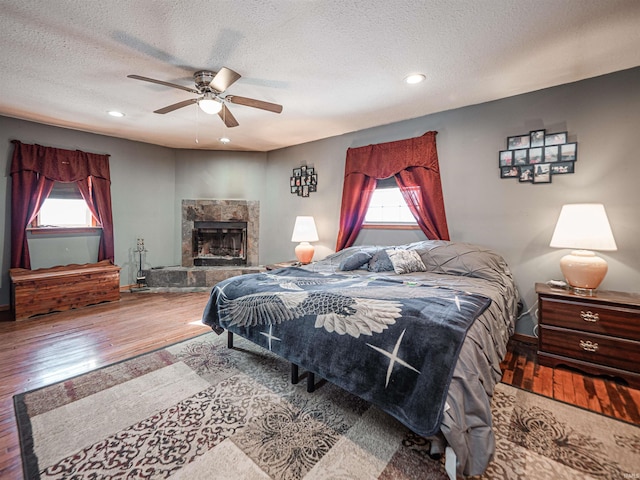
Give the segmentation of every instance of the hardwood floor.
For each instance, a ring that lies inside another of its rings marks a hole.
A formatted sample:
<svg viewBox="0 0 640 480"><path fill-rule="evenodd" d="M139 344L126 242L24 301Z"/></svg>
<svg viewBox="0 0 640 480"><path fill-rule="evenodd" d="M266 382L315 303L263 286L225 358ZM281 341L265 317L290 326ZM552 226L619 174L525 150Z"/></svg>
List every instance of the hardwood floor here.
<svg viewBox="0 0 640 480"><path fill-rule="evenodd" d="M194 323L199 321L208 298L208 292L188 293L145 293L123 293L119 302L107 303L15 322L9 320L9 312L0 312L0 477L4 480L17 480L22 478L20 454L12 400L13 395L47 385L156 349L208 332L210 328ZM569 370L544 367L536 363L535 346L513 340L503 364L504 370L503 382L640 425L640 390L631 389L613 381L583 375Z"/></svg>

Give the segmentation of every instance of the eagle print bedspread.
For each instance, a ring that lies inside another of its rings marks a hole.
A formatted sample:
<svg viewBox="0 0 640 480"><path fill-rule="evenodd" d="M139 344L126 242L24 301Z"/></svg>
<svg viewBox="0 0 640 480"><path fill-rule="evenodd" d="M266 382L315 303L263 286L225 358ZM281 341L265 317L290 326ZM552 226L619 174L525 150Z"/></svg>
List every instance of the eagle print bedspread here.
<svg viewBox="0 0 640 480"><path fill-rule="evenodd" d="M233 277L214 286L202 320L220 334L225 329L238 334L372 403L399 420L416 433L431 437L439 431L450 382L467 330L492 301L483 295L376 275L351 275L313 272L298 268L286 268L274 271Z"/></svg>

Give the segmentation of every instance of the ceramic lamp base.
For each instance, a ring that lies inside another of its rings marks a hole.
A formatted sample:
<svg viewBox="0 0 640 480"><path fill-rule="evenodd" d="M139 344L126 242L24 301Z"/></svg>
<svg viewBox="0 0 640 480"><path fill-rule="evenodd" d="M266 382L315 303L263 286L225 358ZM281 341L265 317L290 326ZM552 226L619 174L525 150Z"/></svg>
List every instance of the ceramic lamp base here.
<svg viewBox="0 0 640 480"><path fill-rule="evenodd" d="M607 262L592 251L584 250L576 250L563 257L560 261L560 268L567 282L573 289L574 293L591 297L606 275L608 268Z"/></svg>
<svg viewBox="0 0 640 480"><path fill-rule="evenodd" d="M300 242L295 248L296 257L301 264L307 264L311 263L314 253L314 247L308 242Z"/></svg>

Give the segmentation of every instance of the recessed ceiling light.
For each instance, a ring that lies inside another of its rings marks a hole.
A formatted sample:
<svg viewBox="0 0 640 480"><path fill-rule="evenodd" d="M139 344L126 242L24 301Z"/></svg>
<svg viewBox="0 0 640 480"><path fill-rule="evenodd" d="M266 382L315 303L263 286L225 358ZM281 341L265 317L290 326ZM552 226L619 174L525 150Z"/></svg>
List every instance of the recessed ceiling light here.
<svg viewBox="0 0 640 480"><path fill-rule="evenodd" d="M226 137L223 137L219 139L220 142L224 144L226 144L230 143L231 140L230 139Z"/></svg>
<svg viewBox="0 0 640 480"><path fill-rule="evenodd" d="M421 82L425 80L426 78L427 77L423 74L412 74L405 77L404 81L408 84L416 84Z"/></svg>
<svg viewBox="0 0 640 480"><path fill-rule="evenodd" d="M125 115L124 113L117 111L108 111L107 113L111 116L121 118L119 117L124 117Z"/></svg>

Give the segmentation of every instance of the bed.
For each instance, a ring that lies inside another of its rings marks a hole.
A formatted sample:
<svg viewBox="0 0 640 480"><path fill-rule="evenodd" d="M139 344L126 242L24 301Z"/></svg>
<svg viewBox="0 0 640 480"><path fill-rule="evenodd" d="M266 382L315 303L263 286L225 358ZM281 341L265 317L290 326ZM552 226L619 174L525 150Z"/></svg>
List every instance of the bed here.
<svg viewBox="0 0 640 480"><path fill-rule="evenodd" d="M299 366L374 404L403 423L414 432L431 440L433 455L446 452L448 476L478 475L484 472L495 451L490 404L495 384L501 379L500 362L504 357L508 340L513 333L519 298L510 270L502 257L490 249L471 244L442 241L424 241L388 247L365 246L350 247L309 265L234 277L219 283L213 288L202 319L218 333L226 331L242 336Z"/></svg>

